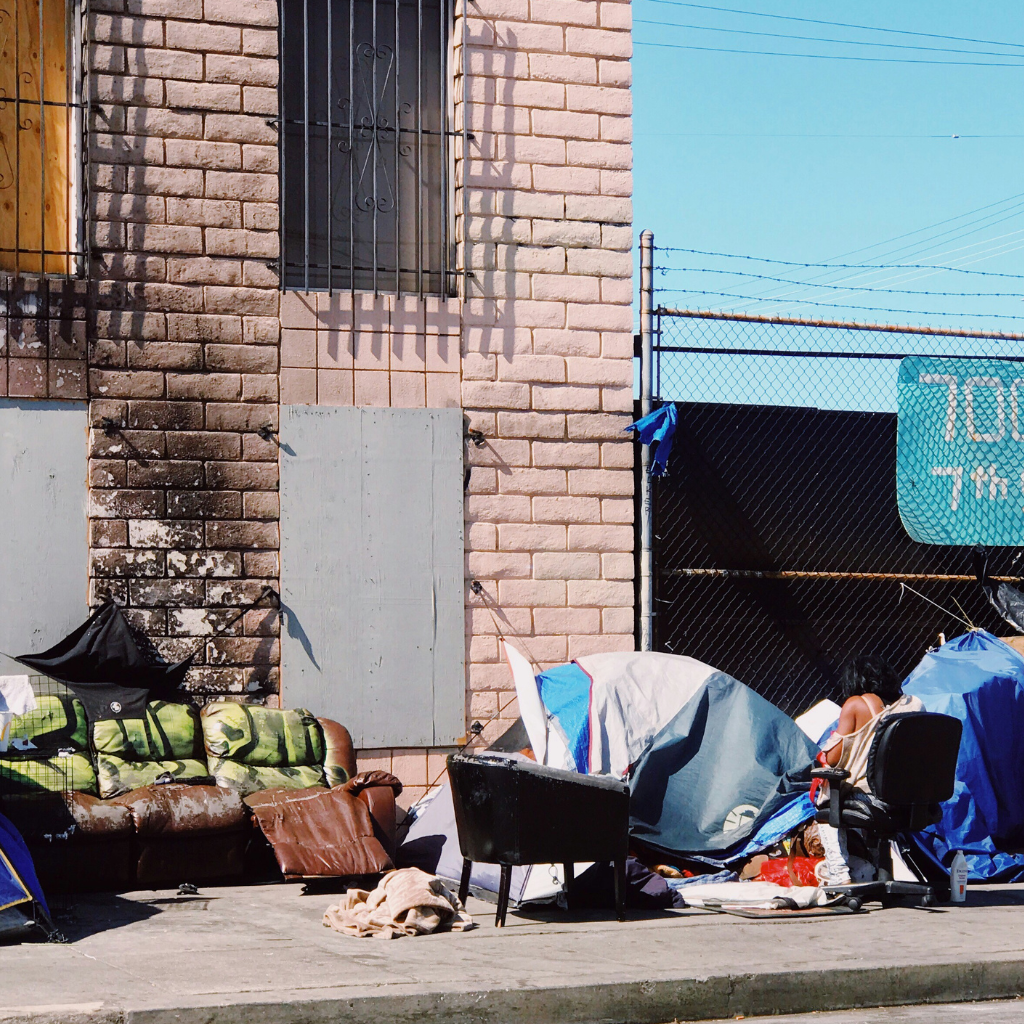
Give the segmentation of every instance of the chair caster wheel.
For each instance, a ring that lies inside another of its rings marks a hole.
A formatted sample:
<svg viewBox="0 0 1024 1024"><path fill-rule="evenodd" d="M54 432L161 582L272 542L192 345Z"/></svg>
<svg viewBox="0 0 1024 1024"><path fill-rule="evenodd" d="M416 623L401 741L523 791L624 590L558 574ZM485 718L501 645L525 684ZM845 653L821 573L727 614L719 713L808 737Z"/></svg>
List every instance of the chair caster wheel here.
<svg viewBox="0 0 1024 1024"><path fill-rule="evenodd" d="M919 905L926 908L929 908L937 906L937 898L933 895L929 894L922 897Z"/></svg>
<svg viewBox="0 0 1024 1024"><path fill-rule="evenodd" d="M852 896L846 899L846 905L851 911L856 912L860 911L862 907L862 902L860 898L856 896Z"/></svg>

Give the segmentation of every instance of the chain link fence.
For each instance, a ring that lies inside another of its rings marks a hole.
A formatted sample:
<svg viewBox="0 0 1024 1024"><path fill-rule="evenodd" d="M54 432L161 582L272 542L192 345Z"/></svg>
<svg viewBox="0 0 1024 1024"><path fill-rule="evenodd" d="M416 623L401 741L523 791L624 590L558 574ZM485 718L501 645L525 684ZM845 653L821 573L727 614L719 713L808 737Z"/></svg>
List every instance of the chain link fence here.
<svg viewBox="0 0 1024 1024"><path fill-rule="evenodd" d="M695 657L737 677L792 715L825 697L836 699L842 662L856 653L883 654L900 674L906 674L941 633L951 638L974 624L1001 635L1012 631L991 609L973 575L971 549L914 543L900 522L896 496L896 407L899 364L904 355L1020 357L1021 336L835 323L656 309L653 384L655 401L677 403L678 427L668 474L653 481L654 649ZM992 550L988 573L1011 580L1024 576L1024 549L998 548Z"/></svg>

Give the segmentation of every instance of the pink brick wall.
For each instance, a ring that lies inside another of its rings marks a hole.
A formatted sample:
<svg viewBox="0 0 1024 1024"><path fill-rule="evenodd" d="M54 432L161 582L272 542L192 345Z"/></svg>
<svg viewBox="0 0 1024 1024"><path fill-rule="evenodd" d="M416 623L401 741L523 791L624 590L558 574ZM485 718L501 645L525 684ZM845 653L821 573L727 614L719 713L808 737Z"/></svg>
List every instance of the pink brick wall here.
<svg viewBox="0 0 1024 1024"><path fill-rule="evenodd" d="M495 622L485 604L495 606L504 631L543 667L588 653L633 648L633 444L622 431L632 417L632 371L630 9L628 0L482 0L471 5L468 32L470 158L468 172L468 278L466 301L456 304L461 342L461 403L487 443L466 448L472 468L466 501L467 705L469 721L499 717L485 726L485 740L502 732L518 714L507 667L499 659ZM362 765L393 769L408 785L402 803L415 800L443 769L443 751L379 750L362 752ZM392 342L390 400L380 391L382 404L413 404L394 383L398 367ZM313 401L313 367L306 363L301 400ZM463 237L461 187L456 194L457 237ZM461 23L456 25L456 62L462 68ZM463 117L461 77L456 86L457 118ZM314 348L307 337L300 346L308 360ZM479 580L484 594L476 598L468 587ZM378 359L388 358L389 345L381 344Z"/></svg>
<svg viewBox="0 0 1024 1024"><path fill-rule="evenodd" d="M623 432L632 412L630 18L629 0L479 0L470 4L465 54L461 19L455 26L455 114L473 135L465 160L456 138L454 230L466 294L453 300L360 296L280 294L278 286L277 134L267 120L277 113L277 0L93 0L92 188L94 286L84 308L79 287L57 288L42 318L27 285L7 289L0 317L0 394L91 398L90 515L92 600L114 595L171 659L208 637L190 683L199 693L278 702L280 629L274 611L251 611L223 638L209 639L210 631L278 582L278 450L256 431L278 425L279 403L463 408L486 443L466 446L471 472L466 500L467 721L489 719L485 739L503 730L517 714L488 602L520 647L544 667L590 652L633 647L632 443ZM441 772L445 750L363 750L362 766L391 768L407 783L406 804Z"/></svg>

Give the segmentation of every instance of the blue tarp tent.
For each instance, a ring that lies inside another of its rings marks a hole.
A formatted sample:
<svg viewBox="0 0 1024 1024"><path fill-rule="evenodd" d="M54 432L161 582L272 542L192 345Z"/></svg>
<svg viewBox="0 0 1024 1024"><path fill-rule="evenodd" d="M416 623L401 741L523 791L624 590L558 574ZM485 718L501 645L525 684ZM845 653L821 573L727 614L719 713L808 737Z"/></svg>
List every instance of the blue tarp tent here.
<svg viewBox="0 0 1024 1024"><path fill-rule="evenodd" d="M952 640L926 655L903 683L904 692L919 697L928 711L951 715L964 723L953 798L942 805L943 819L915 837L930 859L947 868L953 850L963 849L973 881L1024 882L1024 855L1006 852L1024 847L1024 656L984 630L976 630Z"/></svg>
<svg viewBox="0 0 1024 1024"><path fill-rule="evenodd" d="M48 935L52 930L47 905L36 875L31 856L20 834L7 818L0 814L0 941L27 933L32 922L39 924Z"/></svg>
<svg viewBox="0 0 1024 1024"><path fill-rule="evenodd" d="M786 820L786 832L814 813L805 795L809 782L808 770L819 749L788 716L740 682L723 673L713 673L700 692L662 730L638 762L631 780L631 836L650 848L670 854L691 854L712 862L729 861L752 845L750 839L772 833L757 850L777 840L780 820Z"/></svg>

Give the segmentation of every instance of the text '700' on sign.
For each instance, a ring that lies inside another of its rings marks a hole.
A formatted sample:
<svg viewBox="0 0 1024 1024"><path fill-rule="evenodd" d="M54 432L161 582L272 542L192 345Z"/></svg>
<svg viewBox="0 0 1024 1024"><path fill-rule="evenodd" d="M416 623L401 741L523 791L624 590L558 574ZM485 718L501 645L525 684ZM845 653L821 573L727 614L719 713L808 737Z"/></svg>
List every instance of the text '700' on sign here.
<svg viewBox="0 0 1024 1024"><path fill-rule="evenodd" d="M898 388L897 494L900 517L910 537L922 543L950 545L1024 546L1024 363L1011 360L912 356L901 361Z"/></svg>

